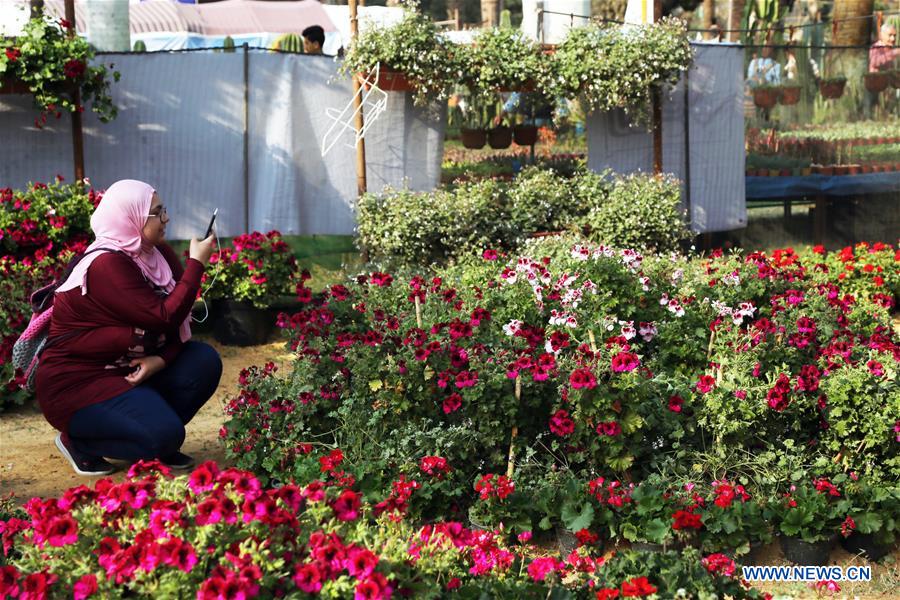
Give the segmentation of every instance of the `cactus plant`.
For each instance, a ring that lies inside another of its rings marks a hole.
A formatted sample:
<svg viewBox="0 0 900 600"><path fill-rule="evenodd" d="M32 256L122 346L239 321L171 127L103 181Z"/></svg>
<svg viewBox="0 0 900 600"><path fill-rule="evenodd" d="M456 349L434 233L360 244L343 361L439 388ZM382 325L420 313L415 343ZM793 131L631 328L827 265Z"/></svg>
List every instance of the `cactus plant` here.
<svg viewBox="0 0 900 600"><path fill-rule="evenodd" d="M231 36L226 36L223 41L223 48L224 52L235 52L235 42Z"/></svg>
<svg viewBox="0 0 900 600"><path fill-rule="evenodd" d="M287 33L277 38L271 47L271 49L285 52L298 53L303 53L303 41L300 35L293 33Z"/></svg>
<svg viewBox="0 0 900 600"><path fill-rule="evenodd" d="M135 52L146 52L147 48L145 42L141 40L139 40L134 43L133 50Z"/></svg>

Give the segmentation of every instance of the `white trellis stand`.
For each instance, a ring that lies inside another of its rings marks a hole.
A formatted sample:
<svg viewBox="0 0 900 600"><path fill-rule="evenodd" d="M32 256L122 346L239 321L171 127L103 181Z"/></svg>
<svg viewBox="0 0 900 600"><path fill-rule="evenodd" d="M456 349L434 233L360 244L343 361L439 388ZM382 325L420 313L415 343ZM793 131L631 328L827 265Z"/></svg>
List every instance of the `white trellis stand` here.
<svg viewBox="0 0 900 600"><path fill-rule="evenodd" d="M359 75L361 85L342 110L334 108L326 108L326 116L333 121L323 138L321 153L323 157L349 132L353 135L353 143L346 142L346 146L354 148L359 144L372 124L387 108L387 93L378 87L380 68L380 63L372 73L367 74L365 78ZM359 112L364 112L366 118L363 128L357 132L355 125L355 118ZM361 98L361 102L357 102L357 97Z"/></svg>

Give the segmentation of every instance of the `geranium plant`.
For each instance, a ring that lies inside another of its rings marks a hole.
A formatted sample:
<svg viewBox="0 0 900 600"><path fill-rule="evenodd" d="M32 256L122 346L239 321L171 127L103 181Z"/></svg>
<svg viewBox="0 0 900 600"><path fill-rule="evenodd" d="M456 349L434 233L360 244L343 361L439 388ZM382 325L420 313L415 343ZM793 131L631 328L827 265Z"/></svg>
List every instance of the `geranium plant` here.
<svg viewBox="0 0 900 600"><path fill-rule="evenodd" d="M213 254L203 278L203 284L210 283L207 299L220 299L249 302L258 308L267 308L284 296L292 293L299 275L295 256L291 248L283 239L279 232L274 230L267 233L255 232L235 237L230 245L224 246Z"/></svg>
<svg viewBox="0 0 900 600"><path fill-rule="evenodd" d="M743 485L723 479L712 482L709 490L705 496L705 507L703 513L704 528L700 533L703 550L708 552L733 551L735 555L747 554L753 546L771 541L771 531L764 513L764 505L752 497Z"/></svg>
<svg viewBox="0 0 900 600"><path fill-rule="evenodd" d="M18 80L27 85L41 111L34 123L39 127L45 123L49 115L61 116L61 111L82 112L88 103L101 120L105 122L115 118L117 112L110 96L110 72L105 65L91 63L95 54L86 40L74 34L71 24L64 20L57 21L44 18L34 18L27 23L20 37L0 39L0 87L6 82ZM76 104L72 92L76 88L81 90L81 104ZM111 71L112 81L119 81L119 72Z"/></svg>
<svg viewBox="0 0 900 600"><path fill-rule="evenodd" d="M415 104L424 104L434 99L441 100L447 98L453 88L460 80L461 70L455 46L440 35L431 18L419 12L412 6L406 6L402 20L388 27L371 27L357 37L346 53L341 70L354 76L373 73L378 66L382 72L388 70L401 72L413 87Z"/></svg>
<svg viewBox="0 0 900 600"><path fill-rule="evenodd" d="M815 543L828 540L836 537L851 508L851 504L834 483L823 477L819 477L811 480L805 479L792 484L780 497L772 497L770 507L779 532L783 535L800 539L808 543Z"/></svg>

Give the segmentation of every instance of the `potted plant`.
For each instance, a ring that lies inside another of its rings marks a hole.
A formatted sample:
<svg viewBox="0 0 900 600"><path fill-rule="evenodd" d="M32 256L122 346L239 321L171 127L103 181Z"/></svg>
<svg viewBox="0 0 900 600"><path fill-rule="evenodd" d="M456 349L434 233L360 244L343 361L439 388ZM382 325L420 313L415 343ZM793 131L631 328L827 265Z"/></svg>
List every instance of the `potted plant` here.
<svg viewBox="0 0 900 600"><path fill-rule="evenodd" d="M790 85L783 85L779 99L779 100L782 105L794 105L799 102L801 94L801 86L792 84Z"/></svg>
<svg viewBox="0 0 900 600"><path fill-rule="evenodd" d="M837 487L825 478L817 478L810 482L804 481L790 486L789 491L772 500L770 508L780 535L779 541L785 556L788 560L801 565L825 565L842 524L848 513L851 504L841 494Z"/></svg>
<svg viewBox="0 0 900 600"><path fill-rule="evenodd" d="M846 77L838 76L839 77L824 78L819 81L819 89L822 96L827 99L834 99L839 98L843 95L847 80Z"/></svg>
<svg viewBox="0 0 900 600"><path fill-rule="evenodd" d="M357 38L348 50L341 68L342 72L355 75L373 73L377 68L379 73L378 86L385 91L413 91L415 104L422 105L433 99L441 100L447 98L455 85L461 79L461 70L455 45L440 36L434 22L428 17L407 7L401 20L392 26L369 28Z"/></svg>
<svg viewBox="0 0 900 600"><path fill-rule="evenodd" d="M505 125L501 124L487 131L488 144L494 149L503 149L507 148L512 144L513 130Z"/></svg>
<svg viewBox="0 0 900 600"><path fill-rule="evenodd" d="M780 86L768 85L760 85L753 88L752 91L754 103L757 107L764 109L772 109L778 102L782 89Z"/></svg>
<svg viewBox="0 0 900 600"><path fill-rule="evenodd" d="M875 94L885 90L891 82L891 75L887 71L883 72L871 72L863 74L864 84L867 90L872 93Z"/></svg>
<svg viewBox="0 0 900 600"><path fill-rule="evenodd" d="M532 146L537 142L538 136L538 127L533 124L526 124L522 123L515 126L513 130L513 138L516 144L522 146Z"/></svg>
<svg viewBox="0 0 900 600"><path fill-rule="evenodd" d="M865 482L847 484L847 497L853 505L842 529L840 543L845 550L852 554L864 554L869 560L876 561L888 554L896 543L900 526L900 489L895 485L882 485Z"/></svg>
<svg viewBox="0 0 900 600"><path fill-rule="evenodd" d="M487 134L485 129L461 127L461 140L465 148L472 149L479 149L483 147L487 140Z"/></svg>
<svg viewBox="0 0 900 600"><path fill-rule="evenodd" d="M633 549L660 552L672 547L676 540L675 535L677 530L673 528L674 503L670 499L665 486L649 479L630 489L629 501L616 511L615 527L618 535L630 542Z"/></svg>
<svg viewBox="0 0 900 600"><path fill-rule="evenodd" d="M729 553L733 556L747 555L771 541L772 535L764 513L764 507L750 496L742 485L723 480L713 482L711 488L705 497L706 501L703 517L704 528L700 531L701 549L704 553L721 552Z"/></svg>
<svg viewBox="0 0 900 600"><path fill-rule="evenodd" d="M41 110L41 115L35 122L38 127L42 126L50 115L60 117L63 110L70 112L82 111L88 102L101 121L106 122L116 117L116 109L112 102L109 90L110 80L106 66L90 64L95 54L85 39L72 34L68 22L36 18L26 24L21 35L15 38L0 38L0 93L29 93L33 95L35 103ZM76 105L73 94L76 89L80 90L82 104ZM112 71L112 80L118 81L120 76L118 72Z"/></svg>
<svg viewBox="0 0 900 600"><path fill-rule="evenodd" d="M285 295L293 292L297 281L297 269L296 260L290 247L276 230L266 234L254 232L236 237L230 245L221 247L212 257L203 278L204 285L209 285L206 294L207 300L213 300L215 320L212 328L216 339L223 343L243 346L263 343L272 331L275 320L268 309Z"/></svg>

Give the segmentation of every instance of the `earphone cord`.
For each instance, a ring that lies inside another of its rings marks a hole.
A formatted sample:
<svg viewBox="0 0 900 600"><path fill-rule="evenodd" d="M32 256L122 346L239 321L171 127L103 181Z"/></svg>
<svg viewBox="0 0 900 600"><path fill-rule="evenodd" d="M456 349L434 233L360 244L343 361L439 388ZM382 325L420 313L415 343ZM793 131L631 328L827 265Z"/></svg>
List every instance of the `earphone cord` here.
<svg viewBox="0 0 900 600"><path fill-rule="evenodd" d="M201 290L200 297L199 299L202 303L204 308L205 314L201 320L191 315L191 321L198 323L203 323L209 318L209 308L204 296L212 287L217 279L221 269L221 260L218 260L216 264L216 270L213 278L205 290ZM217 227L214 223L213 227L217 248L219 247L218 242Z"/></svg>

